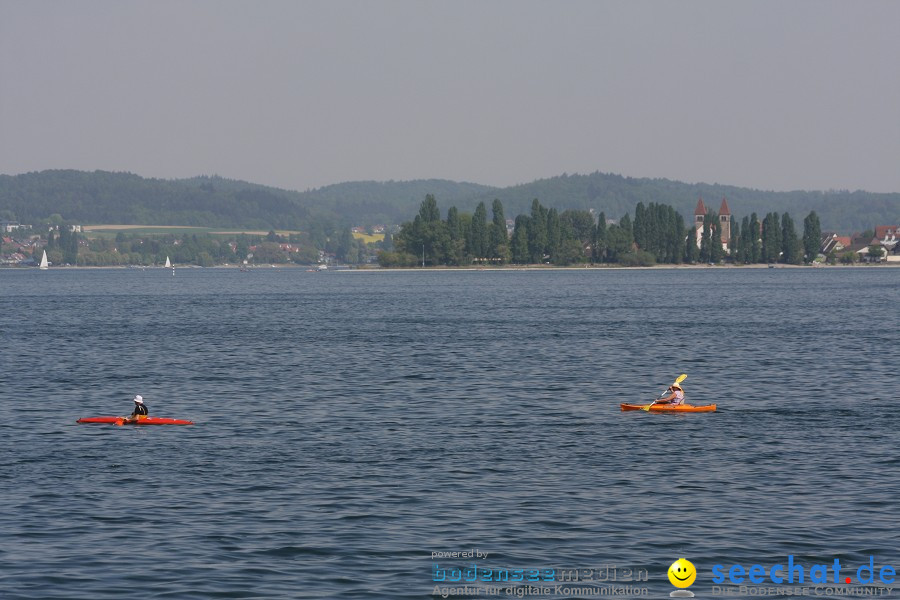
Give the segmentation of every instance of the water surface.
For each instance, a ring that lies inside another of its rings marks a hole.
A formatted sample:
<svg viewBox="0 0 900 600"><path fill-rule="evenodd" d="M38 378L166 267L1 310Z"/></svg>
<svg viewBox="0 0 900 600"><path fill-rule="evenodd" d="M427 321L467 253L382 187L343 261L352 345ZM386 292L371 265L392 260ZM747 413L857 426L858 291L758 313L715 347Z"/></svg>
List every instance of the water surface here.
<svg viewBox="0 0 900 600"><path fill-rule="evenodd" d="M877 563L900 566L896 520L900 482L897 345L900 269L722 269L306 273L300 270L160 270L0 270L0 450L0 587L2 598L432 598L434 566L591 569L608 565L649 571L648 595L664 598L672 588L664 572L677 557L688 557L700 571L692 590L709 597L712 565L785 562L862 564L873 554ZM649 401L682 372L689 402L719 404L715 414L677 416L619 411L619 402ZM128 413L134 393L143 394L153 415L194 419L196 427L76 426L77 417ZM490 553L486 559L432 560L432 553L474 549Z"/></svg>

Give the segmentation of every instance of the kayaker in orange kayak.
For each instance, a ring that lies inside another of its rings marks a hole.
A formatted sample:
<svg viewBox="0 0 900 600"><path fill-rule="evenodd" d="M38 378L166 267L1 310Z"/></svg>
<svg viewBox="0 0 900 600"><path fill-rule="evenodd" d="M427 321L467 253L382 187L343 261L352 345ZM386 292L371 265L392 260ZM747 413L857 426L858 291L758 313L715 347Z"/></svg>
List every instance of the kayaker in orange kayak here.
<svg viewBox="0 0 900 600"><path fill-rule="evenodd" d="M656 401L655 404L663 404L672 406L684 404L685 399L684 392L679 383L673 383L667 390L669 395Z"/></svg>
<svg viewBox="0 0 900 600"><path fill-rule="evenodd" d="M125 421L130 423L141 420L149 414L149 410L146 404L144 404L143 399L141 395L135 395L134 400L135 406L131 415Z"/></svg>

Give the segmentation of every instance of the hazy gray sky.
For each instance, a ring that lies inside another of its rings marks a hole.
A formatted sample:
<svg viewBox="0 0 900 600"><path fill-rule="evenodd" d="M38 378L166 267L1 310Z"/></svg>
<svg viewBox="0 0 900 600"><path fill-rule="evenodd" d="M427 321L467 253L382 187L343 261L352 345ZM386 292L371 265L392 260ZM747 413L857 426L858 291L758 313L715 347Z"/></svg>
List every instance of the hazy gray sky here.
<svg viewBox="0 0 900 600"><path fill-rule="evenodd" d="M222 1L218 0L84 1L0 0L0 173L11 174L54 168L128 171L150 177L177 178L209 173L297 190L350 180L442 178L503 186L561 174L599 171L780 190L845 188L900 192L900 1L527 1Z"/></svg>

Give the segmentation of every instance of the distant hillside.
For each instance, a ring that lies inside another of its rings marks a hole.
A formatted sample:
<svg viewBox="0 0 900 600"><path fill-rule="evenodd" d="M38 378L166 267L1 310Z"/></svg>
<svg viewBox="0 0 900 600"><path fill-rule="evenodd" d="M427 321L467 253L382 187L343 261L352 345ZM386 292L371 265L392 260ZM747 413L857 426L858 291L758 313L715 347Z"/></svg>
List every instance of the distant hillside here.
<svg viewBox="0 0 900 600"><path fill-rule="evenodd" d="M848 233L872 228L877 224L897 224L900 220L900 193L880 194L858 191L809 192L805 191L775 192L715 184L688 184L665 179L633 178L610 174L595 173L588 175L564 175L493 191L474 199L475 203L499 198L503 203L506 216L528 213L533 199L538 198L546 207L603 210L609 218L620 218L627 212L633 216L637 202L670 204L690 223L699 197L713 210L717 210L725 197L732 213L738 219L756 212L760 219L768 212L789 212L798 224L812 209L817 212L824 230L835 230Z"/></svg>
<svg viewBox="0 0 900 600"><path fill-rule="evenodd" d="M545 207L602 210L612 219L633 213L637 202L671 204L690 223L698 197L715 210L724 196L737 219L755 212L761 217L770 211L789 212L799 224L811 209L819 214L823 229L849 233L900 222L900 194L879 194L864 192L773 192L713 184L688 184L665 179L631 178L612 174L564 175L506 188L439 180L347 182L298 193L241 181L205 176L179 180L147 179L134 174L97 171L52 170L12 176L0 175L0 218L34 223L56 214L77 222L155 225L184 225L303 230L315 223L327 222L334 226L396 224L412 219L426 194L434 194L443 215L452 206L471 213L480 201L502 200L507 218L529 212L532 200L538 198Z"/></svg>
<svg viewBox="0 0 900 600"><path fill-rule="evenodd" d="M483 185L431 179L401 182L391 181L385 182L365 181L336 184L299 194L299 202L320 211L330 211L355 224L397 224L414 218L426 194L433 194L445 210L451 206L471 206L472 211L478 203L471 199L481 196L493 198L499 189Z"/></svg>
<svg viewBox="0 0 900 600"><path fill-rule="evenodd" d="M134 174L97 171L49 170L12 176L0 175L0 218L37 222L57 213L67 220L85 223L243 227L258 229L305 229L313 219L341 225L396 224L412 218L426 194L432 193L449 203L459 202L493 189L487 186L439 180L425 180L406 182L356 182L333 185L305 192L288 191L241 181L205 176L179 180L147 179Z"/></svg>
<svg viewBox="0 0 900 600"><path fill-rule="evenodd" d="M133 174L96 171L53 170L12 176L0 176L0 211L10 211L18 221L36 222L59 213L64 219L84 223L103 223L157 225L227 226L262 228L300 229L309 217L309 210L296 202L297 194L262 186L216 178L200 177L187 180L146 179Z"/></svg>

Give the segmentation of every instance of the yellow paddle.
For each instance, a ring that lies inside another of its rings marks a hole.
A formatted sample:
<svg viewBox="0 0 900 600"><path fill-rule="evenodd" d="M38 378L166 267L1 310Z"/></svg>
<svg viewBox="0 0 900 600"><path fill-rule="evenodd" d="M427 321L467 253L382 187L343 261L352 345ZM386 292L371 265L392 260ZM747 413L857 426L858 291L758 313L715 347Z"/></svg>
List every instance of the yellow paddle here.
<svg viewBox="0 0 900 600"><path fill-rule="evenodd" d="M641 410L645 411L649 411L652 406L657 403L659 397L655 400L647 405L641 407ZM675 380L674 384L679 384L687 378L687 374L682 374Z"/></svg>

